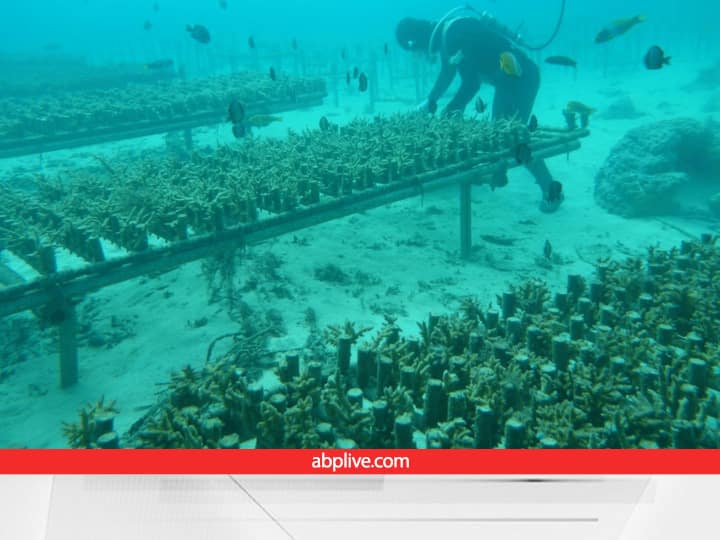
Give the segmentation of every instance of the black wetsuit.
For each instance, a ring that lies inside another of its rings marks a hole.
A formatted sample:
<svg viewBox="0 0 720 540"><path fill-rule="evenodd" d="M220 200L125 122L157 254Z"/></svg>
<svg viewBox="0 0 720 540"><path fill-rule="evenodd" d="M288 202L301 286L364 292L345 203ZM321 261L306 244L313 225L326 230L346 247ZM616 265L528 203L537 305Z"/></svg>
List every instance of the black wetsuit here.
<svg viewBox="0 0 720 540"><path fill-rule="evenodd" d="M528 122L540 83L538 67L520 50L515 47L511 41L489 26L487 22L473 17L464 17L449 21L439 30L435 39L435 52L440 52L442 64L441 72L429 96L429 101L436 102L449 87L457 72L461 78L461 85L457 93L447 106L448 112L463 111L478 91L482 83L493 85L496 89L492 114L495 119L509 117L517 114L522 121ZM522 73L519 77L506 74L500 69L500 55L504 52L511 52L519 63ZM457 54L463 55L458 62Z"/></svg>
<svg viewBox="0 0 720 540"><path fill-rule="evenodd" d="M441 54L442 70L428 97L429 102L436 103L448 88L457 73L461 78L461 86L446 108L447 112L462 112L478 91L483 82L495 86L492 113L493 119L508 118L516 115L523 123L529 120L540 83L539 69L535 63L506 37L490 26L489 22L473 17L462 17L447 22L436 34L433 52ZM534 159L526 166L535 178L545 197L553 179L543 159ZM500 68L500 57L503 52L512 52L522 70L520 76L508 75Z"/></svg>

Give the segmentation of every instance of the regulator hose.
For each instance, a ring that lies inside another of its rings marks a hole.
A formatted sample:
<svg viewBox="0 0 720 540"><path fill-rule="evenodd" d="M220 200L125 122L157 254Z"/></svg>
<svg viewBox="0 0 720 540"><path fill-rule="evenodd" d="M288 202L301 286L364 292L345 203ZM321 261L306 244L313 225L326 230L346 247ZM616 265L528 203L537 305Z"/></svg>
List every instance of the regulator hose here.
<svg viewBox="0 0 720 540"><path fill-rule="evenodd" d="M451 10L437 22L431 34L428 49L428 54L432 54L434 48L437 35L440 30L450 18L463 11L467 11L471 12L481 20L487 21L491 21L497 31L513 41L518 45L532 51L539 51L544 49L550 45L556 38L562 25L566 9L566 0L561 0L560 12L554 29L551 35L546 41L539 45L532 45L526 42L519 37L516 32L513 32L496 21L490 15L485 12L481 12L474 8L469 3L463 6L459 6Z"/></svg>
<svg viewBox="0 0 720 540"><path fill-rule="evenodd" d="M522 47L526 48L532 51L539 51L544 49L550 45L554 41L558 34L562 24L564 18L566 6L566 0L561 0L561 7L558 19L557 20L556 25L550 37L543 43L539 45L531 45L521 41L518 42Z"/></svg>

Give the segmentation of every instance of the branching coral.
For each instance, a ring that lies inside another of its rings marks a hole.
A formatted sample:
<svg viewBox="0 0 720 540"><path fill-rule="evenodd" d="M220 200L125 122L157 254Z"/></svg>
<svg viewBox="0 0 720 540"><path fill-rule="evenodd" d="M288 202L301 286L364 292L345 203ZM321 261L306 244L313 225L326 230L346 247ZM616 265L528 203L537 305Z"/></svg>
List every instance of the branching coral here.
<svg viewBox="0 0 720 540"><path fill-rule="evenodd" d="M47 178L38 179L39 188L32 197L6 188L0 193L13 219L5 225L0 214L0 240L13 240L14 250L31 261L37 249L19 249L36 238L66 248L89 261L105 260L100 238L106 238L132 252L147 250L152 235L173 243L194 235L216 233L257 221L260 210L277 215L320 202L320 194L339 197L394 181L421 186L426 181L456 173L508 156L518 142L529 141L530 135L525 125L513 119L490 122L453 117L433 118L415 114L400 114L371 120L358 119L336 131L309 130L302 133L291 132L286 139L251 139L238 146L222 147L209 154L195 154L183 161L171 157L142 159L127 167L122 158L114 160L100 156L102 169L77 171L64 180L61 187ZM211 292L233 303L234 261L230 252L204 264ZM331 263L317 268L316 278L340 284L349 283L352 277ZM35 263L42 273L51 271Z"/></svg>
<svg viewBox="0 0 720 540"><path fill-rule="evenodd" d="M78 414L79 418L77 423L63 423L62 430L71 448L97 448L99 438L107 433L112 432L113 419L119 411L117 408L114 400L106 403L103 396L94 404L89 404L79 410Z"/></svg>
<svg viewBox="0 0 720 540"><path fill-rule="evenodd" d="M596 280L586 285L578 275L568 279L568 290L557 293L554 301L564 309L549 305L549 291L539 281L514 287L502 297L504 318L496 310L481 311L476 301L465 301L456 314L432 315L419 325L420 336L404 336L393 317L388 317L380 330L357 349L357 363L324 365L311 359L300 371L296 357L277 370L282 386L269 393L249 385L241 368L242 360L230 353L200 371L187 369L172 378L167 405L155 411L133 440L143 445L198 445L216 448L220 436L256 437L258 447L361 446L423 445L430 448L503 446L609 448L717 447L720 406L720 344L709 326L718 319L718 301L714 294L720 282L720 254L712 242L689 243L671 252L652 250L643 265L634 259L623 263L599 262ZM346 346L370 331L348 322L328 329L325 340ZM599 295L598 285L612 293Z"/></svg>
<svg viewBox="0 0 720 540"><path fill-rule="evenodd" d="M350 343L353 344L357 342L361 337L372 329L372 327L363 327L356 329L355 325L352 321L347 321L342 325L329 325L324 332L324 336L327 342L333 345L337 346L338 340L342 337L346 337L350 339Z"/></svg>

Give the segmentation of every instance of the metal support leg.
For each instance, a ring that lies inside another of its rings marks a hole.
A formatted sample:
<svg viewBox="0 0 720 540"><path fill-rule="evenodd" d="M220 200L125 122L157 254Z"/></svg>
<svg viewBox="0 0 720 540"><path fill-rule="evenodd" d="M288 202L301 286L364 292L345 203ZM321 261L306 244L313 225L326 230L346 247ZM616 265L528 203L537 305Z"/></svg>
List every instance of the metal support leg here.
<svg viewBox="0 0 720 540"><path fill-rule="evenodd" d="M333 99L333 106L337 108L339 105L339 86L338 81L339 73L337 63L333 63L331 70L331 88Z"/></svg>
<svg viewBox="0 0 720 540"><path fill-rule="evenodd" d="M73 304L68 303L64 313L64 319L59 325L60 365L60 382L61 388L67 388L77 383L78 379L78 358L76 334L77 326L76 310Z"/></svg>
<svg viewBox="0 0 720 540"><path fill-rule="evenodd" d="M462 259L470 259L472 244L471 223L471 190L472 186L469 181L464 181L459 184L460 194L460 253Z"/></svg>
<svg viewBox="0 0 720 540"><path fill-rule="evenodd" d="M412 69L413 71L413 75L415 86L416 99L416 103L420 103L424 99L421 86L420 75L419 63L417 59L413 59Z"/></svg>
<svg viewBox="0 0 720 540"><path fill-rule="evenodd" d="M375 113L375 105L378 98L379 91L378 70L378 63L376 54L371 52L369 71L369 104L368 111L371 115Z"/></svg>

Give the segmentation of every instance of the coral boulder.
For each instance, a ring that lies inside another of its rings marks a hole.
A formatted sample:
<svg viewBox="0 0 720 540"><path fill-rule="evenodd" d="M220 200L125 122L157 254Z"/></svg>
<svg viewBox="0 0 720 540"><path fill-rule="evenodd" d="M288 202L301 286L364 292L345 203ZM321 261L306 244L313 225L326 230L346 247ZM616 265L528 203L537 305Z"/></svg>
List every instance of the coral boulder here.
<svg viewBox="0 0 720 540"><path fill-rule="evenodd" d="M611 151L608 157L596 175L594 193L596 202L610 212L628 217L647 216L680 213L700 207L707 211L707 200L720 191L720 130L717 125L686 118L678 118L651 123L630 130Z"/></svg>

